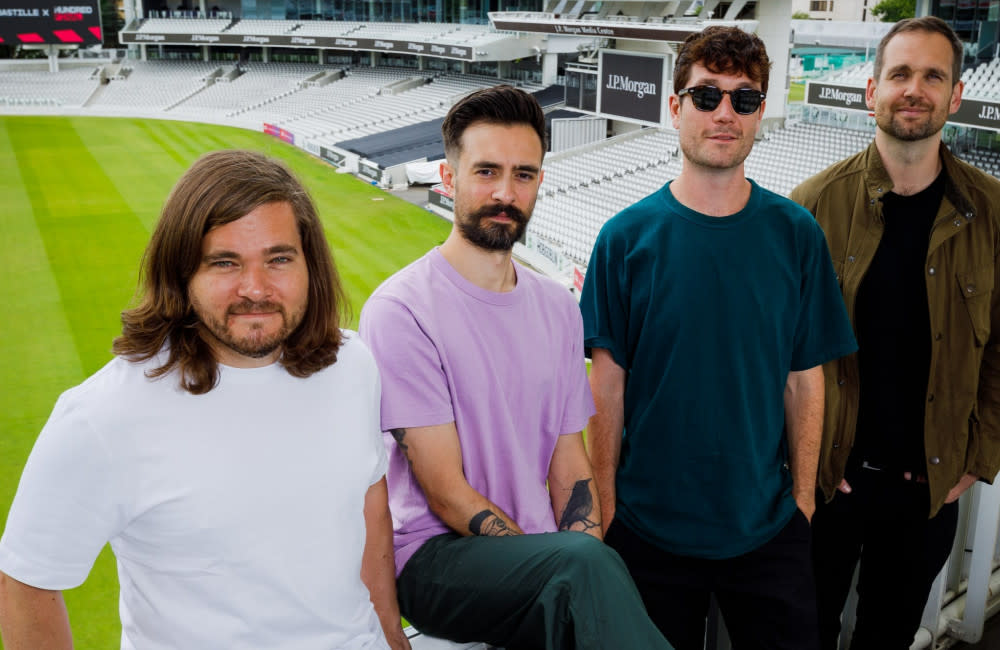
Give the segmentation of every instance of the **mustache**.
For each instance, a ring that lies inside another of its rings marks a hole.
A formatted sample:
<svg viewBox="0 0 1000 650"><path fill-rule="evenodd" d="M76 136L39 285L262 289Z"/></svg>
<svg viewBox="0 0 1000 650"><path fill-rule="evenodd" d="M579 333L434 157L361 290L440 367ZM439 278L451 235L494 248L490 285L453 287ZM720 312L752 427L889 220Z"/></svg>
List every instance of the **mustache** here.
<svg viewBox="0 0 1000 650"><path fill-rule="evenodd" d="M227 314L233 315L263 312L284 312L281 305L272 301L262 301L258 302L247 300L230 305L227 310Z"/></svg>
<svg viewBox="0 0 1000 650"><path fill-rule="evenodd" d="M925 102L918 100L905 100L898 104L898 108L918 108L926 110L933 110L933 106Z"/></svg>
<svg viewBox="0 0 1000 650"><path fill-rule="evenodd" d="M502 213L515 222L519 224L525 224L528 220L527 216L518 208L513 205L493 205L491 206L486 206L478 210L472 215L477 222L486 218L498 216Z"/></svg>

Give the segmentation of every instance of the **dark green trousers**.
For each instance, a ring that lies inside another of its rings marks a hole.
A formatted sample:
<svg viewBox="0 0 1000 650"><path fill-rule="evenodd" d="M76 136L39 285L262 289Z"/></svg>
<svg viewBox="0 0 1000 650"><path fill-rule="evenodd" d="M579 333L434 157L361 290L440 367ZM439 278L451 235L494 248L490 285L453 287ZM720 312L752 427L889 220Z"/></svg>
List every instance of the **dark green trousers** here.
<svg viewBox="0 0 1000 650"><path fill-rule="evenodd" d="M503 537L440 535L428 540L406 564L397 582L402 615L424 634L460 642L483 642L513 650L673 650L647 615L640 596L619 554L592 536L576 531Z"/></svg>

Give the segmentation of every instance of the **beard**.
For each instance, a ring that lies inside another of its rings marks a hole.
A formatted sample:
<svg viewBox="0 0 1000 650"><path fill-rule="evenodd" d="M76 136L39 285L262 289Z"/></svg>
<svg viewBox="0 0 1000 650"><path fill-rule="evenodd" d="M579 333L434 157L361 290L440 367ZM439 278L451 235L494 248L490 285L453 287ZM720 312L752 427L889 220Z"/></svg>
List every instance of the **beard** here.
<svg viewBox="0 0 1000 650"><path fill-rule="evenodd" d="M530 217L513 205L491 205L480 209L456 220L463 238L479 248L490 251L510 251L515 243L523 236ZM488 222L488 218L497 216L502 213L512 220L511 224Z"/></svg>
<svg viewBox="0 0 1000 650"><path fill-rule="evenodd" d="M301 322L303 315L302 311L289 317L281 304L269 301L255 302L249 300L230 305L221 320L199 309L198 304L192 304L204 329L222 345L242 356L258 359L268 356L284 344ZM241 336L236 334L228 324L230 316L255 312L273 312L281 315L282 325L276 330L268 333L262 325L257 323L253 324L247 333Z"/></svg>
<svg viewBox="0 0 1000 650"><path fill-rule="evenodd" d="M917 141L925 139L934 135L942 129L947 119L947 114L942 115L934 106L919 102L905 102L896 109L918 107L928 111L922 120L909 123L896 119L896 111L888 107L877 107L875 118L877 126L884 132L900 141Z"/></svg>
<svg viewBox="0 0 1000 650"><path fill-rule="evenodd" d="M719 170L733 169L743 163L750 153L754 143L753 137L744 137L743 131L728 131L727 133L739 139L737 146L730 151L716 150L703 133L695 133L688 135L682 135L679 144L686 162L706 169Z"/></svg>

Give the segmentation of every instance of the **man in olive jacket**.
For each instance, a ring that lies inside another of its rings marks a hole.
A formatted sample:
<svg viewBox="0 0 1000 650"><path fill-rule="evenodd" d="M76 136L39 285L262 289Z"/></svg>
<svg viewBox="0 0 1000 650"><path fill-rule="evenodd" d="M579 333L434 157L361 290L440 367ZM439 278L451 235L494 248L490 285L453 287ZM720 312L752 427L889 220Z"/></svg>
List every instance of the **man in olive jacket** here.
<svg viewBox="0 0 1000 650"><path fill-rule="evenodd" d="M950 553L956 528L958 497L977 480L992 481L1000 468L1000 286L997 257L1000 252L1000 181L956 159L941 142L941 128L960 103L964 84L960 81L961 43L946 23L932 16L898 22L880 43L865 97L878 125L873 144L866 150L833 166L798 186L790 196L811 211L824 229L860 351L826 365L826 407L818 482L827 502L819 505L812 523L822 648L834 650L855 564L861 561L857 620L851 649L909 649L932 583Z"/></svg>

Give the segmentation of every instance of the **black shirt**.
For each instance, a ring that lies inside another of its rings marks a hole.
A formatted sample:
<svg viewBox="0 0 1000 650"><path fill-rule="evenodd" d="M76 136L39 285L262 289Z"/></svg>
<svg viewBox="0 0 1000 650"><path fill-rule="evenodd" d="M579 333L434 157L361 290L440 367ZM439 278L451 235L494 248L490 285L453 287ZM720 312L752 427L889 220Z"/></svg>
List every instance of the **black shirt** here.
<svg viewBox="0 0 1000 650"><path fill-rule="evenodd" d="M859 465L863 461L880 468L926 474L924 454L924 418L931 352L931 339L926 281L928 248L931 228L943 196L946 176L943 170L931 185L915 195L905 196L889 193L883 199L884 232L871 264L860 285L856 301L856 320L859 349L860 395L857 432L851 460Z"/></svg>

